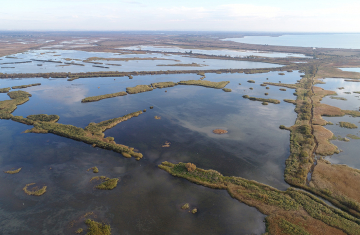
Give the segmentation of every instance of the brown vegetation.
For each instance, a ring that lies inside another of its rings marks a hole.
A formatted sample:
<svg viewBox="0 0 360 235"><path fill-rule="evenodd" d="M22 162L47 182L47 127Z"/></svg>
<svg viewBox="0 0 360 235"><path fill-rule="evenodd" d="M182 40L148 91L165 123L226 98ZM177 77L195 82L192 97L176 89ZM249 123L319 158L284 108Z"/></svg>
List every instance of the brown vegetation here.
<svg viewBox="0 0 360 235"><path fill-rule="evenodd" d="M340 210L327 205L317 198L310 194L300 190L290 188L285 191L281 191L266 185L239 177L230 177L221 175L219 172L212 170L205 170L197 168L193 171L189 172L184 163L174 164L167 162L163 162L159 167L174 176L184 178L194 183L202 185L210 188L227 190L232 197L248 205L256 208L262 213L269 216L266 219L267 232L274 235L283 234L360 234L360 220L345 213ZM294 231L300 231L303 233L294 233Z"/></svg>
<svg viewBox="0 0 360 235"><path fill-rule="evenodd" d="M31 184L26 184L26 185L23 189L24 192L29 195L40 196L42 195L46 192L47 186L43 186L43 187L39 189L38 187L34 187L30 189L28 189L28 187L33 185L36 183L29 183Z"/></svg>
<svg viewBox="0 0 360 235"><path fill-rule="evenodd" d="M213 133L218 134L223 134L228 133L228 131L221 129L217 129L213 130Z"/></svg>

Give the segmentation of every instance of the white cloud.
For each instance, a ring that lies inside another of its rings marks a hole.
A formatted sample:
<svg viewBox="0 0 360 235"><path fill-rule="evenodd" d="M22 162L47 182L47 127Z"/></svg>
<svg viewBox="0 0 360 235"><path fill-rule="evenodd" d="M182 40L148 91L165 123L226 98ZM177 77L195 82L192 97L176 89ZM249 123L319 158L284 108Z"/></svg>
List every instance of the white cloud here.
<svg viewBox="0 0 360 235"><path fill-rule="evenodd" d="M0 29L55 30L167 30L223 30L246 31L336 31L360 32L360 15L357 11L360 7L360 3L344 4L338 6L330 5L319 8L315 8L309 5L307 10L293 8L289 10L279 7L250 4L225 4L214 6L192 7L187 6L169 7L155 7L150 5L146 6L140 1L125 0L120 2L109 2L105 4L99 4L93 1L88 4L83 4L81 0L76 2L77 7L68 8L68 4L55 7L43 6L11 12L4 8L0 12ZM11 14L1 14L3 11Z"/></svg>

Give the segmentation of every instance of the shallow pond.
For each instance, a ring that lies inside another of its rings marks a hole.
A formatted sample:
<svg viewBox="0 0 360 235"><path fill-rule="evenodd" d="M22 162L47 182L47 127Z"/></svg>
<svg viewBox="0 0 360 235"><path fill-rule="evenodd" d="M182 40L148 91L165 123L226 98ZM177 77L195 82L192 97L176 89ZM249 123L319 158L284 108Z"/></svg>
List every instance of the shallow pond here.
<svg viewBox="0 0 360 235"><path fill-rule="evenodd" d="M134 76L131 80L126 77L78 79L70 82L65 79L0 79L1 88L39 82L43 85L22 89L32 94L29 101L16 109L13 114L24 116L43 113L60 115L59 123L85 127L91 122L97 122L121 116L131 112L147 109L145 113L122 123L105 132L106 136L113 136L116 142L134 147L144 154L144 158L139 161L124 158L119 154L51 134L27 134L23 133L29 126L8 120L0 120L0 144L3 150L0 156L1 171L22 167L22 171L14 175L1 173L0 182L2 189L0 193L0 225L4 234L72 234L82 223L71 227L71 221L76 221L87 212L93 211L99 220L110 224L114 234L188 234L245 234L261 234L265 232L264 216L255 209L231 198L226 191L206 188L172 176L156 167L163 161L178 162L192 162L203 169L215 169L226 175L233 175L255 180L284 190L288 187L283 178L285 162L289 155L289 131L279 130L279 125L293 126L296 116L294 105L281 101L285 99L295 99L292 88L280 92L279 87L271 86L269 90L259 84L263 82L295 83L302 75L296 71L281 76L276 72L260 74L206 74L206 81L231 81L227 86L233 92L227 92L217 89L182 85L88 103L80 103L85 97L123 91L128 87L155 82L188 80L201 78L195 74ZM88 182L96 174L86 170L96 165L100 171L97 175L120 178L118 186L112 191L94 190L94 183ZM34 182L48 186L47 192L41 197L27 196L22 190L25 185ZM246 94L250 96L279 99L282 103L265 105L241 97ZM179 208L186 202L198 209L198 213L194 215ZM228 134L218 135L211 133L216 128L228 129ZM169 148L162 147L166 140L171 143ZM1 100L8 99L6 94L0 94ZM153 116L162 116L157 121ZM247 83L251 79L257 83Z"/></svg>
<svg viewBox="0 0 360 235"><path fill-rule="evenodd" d="M243 69L266 68L282 67L282 65L258 62L212 59L201 59L178 55L165 55L160 53L138 54L126 54L99 52L90 52L71 50L36 50L27 52L15 54L10 56L0 57L0 73L39 73L62 72L87 72L110 71L128 72L137 71L195 70L230 69ZM82 61L92 57L125 59L120 61L92 60L90 63ZM193 63L199 66L188 66ZM185 64L185 66L177 66L177 64ZM106 68L98 67L99 66L107 67Z"/></svg>
<svg viewBox="0 0 360 235"><path fill-rule="evenodd" d="M161 51L162 52L173 52L190 53L190 51L193 53L199 54L212 55L220 56L239 57L256 56L267 57L279 58L290 57L298 57L303 58L308 57L302 54L286 53L269 52L259 51L252 51L246 50L248 51L240 50L229 50L225 49L211 50L199 49L193 48L195 49L185 49L178 47L172 47L150 46L138 45L140 46L136 46L121 48L119 49L136 50Z"/></svg>
<svg viewBox="0 0 360 235"><path fill-rule="evenodd" d="M321 102L330 105L338 107L345 110L359 110L360 104L360 94L353 92L356 91L360 91L360 84L352 82L347 82L343 79L327 78L323 80L327 84L320 84L316 85L328 90L333 90L337 92L337 97L345 98L347 100L339 100L330 98L331 96L324 97ZM360 139L353 139L346 137L351 141L347 142L336 140L331 140L332 143L339 147L343 151L339 153L327 158L330 162L338 164L345 164L351 167L355 168L360 169L359 159L358 155ZM360 118L358 117L355 118L347 115L343 117L323 117L324 119L333 123L335 125L327 125L326 128L333 132L336 137L338 136L345 137L349 134L354 135L360 137L359 128L353 129L341 128L338 124L340 121L352 123L360 127ZM345 88L343 89L337 89L339 88Z"/></svg>

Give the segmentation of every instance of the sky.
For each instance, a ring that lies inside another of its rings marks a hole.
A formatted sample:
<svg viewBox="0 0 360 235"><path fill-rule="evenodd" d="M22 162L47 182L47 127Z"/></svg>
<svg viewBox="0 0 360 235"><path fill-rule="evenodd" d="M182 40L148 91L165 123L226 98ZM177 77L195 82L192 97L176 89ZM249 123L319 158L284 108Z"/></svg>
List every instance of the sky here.
<svg viewBox="0 0 360 235"><path fill-rule="evenodd" d="M257 31L280 32L360 32L360 0L348 0L255 0L250 1L238 0L224 0L220 1L210 0L133 0L0 0L0 30L80 30L87 31L91 30L108 31L139 30L214 31Z"/></svg>

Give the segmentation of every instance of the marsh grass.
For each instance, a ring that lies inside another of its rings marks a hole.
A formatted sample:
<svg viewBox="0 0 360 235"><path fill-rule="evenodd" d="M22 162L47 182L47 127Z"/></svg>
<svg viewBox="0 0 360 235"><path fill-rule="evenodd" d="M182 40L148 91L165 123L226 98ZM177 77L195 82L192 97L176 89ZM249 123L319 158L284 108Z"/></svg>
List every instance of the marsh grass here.
<svg viewBox="0 0 360 235"><path fill-rule="evenodd" d="M347 138L348 137L352 139L360 139L360 137L356 135L351 134L347 134Z"/></svg>
<svg viewBox="0 0 360 235"><path fill-rule="evenodd" d="M7 88L0 88L0 93L5 93L9 92L11 88L9 87Z"/></svg>
<svg viewBox="0 0 360 235"><path fill-rule="evenodd" d="M15 170L4 171L5 173L10 174L16 174L20 172L22 168L19 168Z"/></svg>
<svg viewBox="0 0 360 235"><path fill-rule="evenodd" d="M156 116L154 117L156 120L160 120L161 118L161 116Z"/></svg>
<svg viewBox="0 0 360 235"><path fill-rule="evenodd" d="M292 232L291 234L305 234L310 228L317 229L324 222L328 227L334 227L343 231L348 234L359 234L360 228L360 219L352 216L338 209L328 205L318 198L302 190L289 187L286 191L281 191L266 185L257 182L253 180L248 180L240 177L228 176L224 176L220 173L214 170L205 170L198 168L191 172L187 170L185 163L173 164L169 162L163 162L159 167L174 176L186 179L194 183L207 187L217 189L223 189L227 190L230 196L250 206L257 208L261 213L271 216L276 210L276 214L281 214L289 223L281 221L267 220L267 229L272 229L277 227ZM315 224L302 224L296 223L298 215L303 217L305 221L314 218ZM315 222L318 220L322 222Z"/></svg>
<svg viewBox="0 0 360 235"><path fill-rule="evenodd" d="M77 234L81 234L83 231L83 229L81 228L78 229L74 232Z"/></svg>
<svg viewBox="0 0 360 235"><path fill-rule="evenodd" d="M285 88L281 88L278 90L282 91L286 91L286 89Z"/></svg>
<svg viewBox="0 0 360 235"><path fill-rule="evenodd" d="M30 189L29 190L29 186L31 186L35 184L36 183L29 183L31 184L26 184L26 185L23 189L24 192L28 195L40 196L44 194L46 192L47 186L43 186L42 188L34 187Z"/></svg>
<svg viewBox="0 0 360 235"><path fill-rule="evenodd" d="M343 128L354 129L358 128L355 124L348 122L339 122L339 126Z"/></svg>
<svg viewBox="0 0 360 235"><path fill-rule="evenodd" d="M86 235L111 235L111 229L110 225L108 225L104 223L100 223L90 219L87 219L85 222L85 223L88 227Z"/></svg>
<svg viewBox="0 0 360 235"><path fill-rule="evenodd" d="M246 82L251 83L255 83L255 81L253 80L249 80Z"/></svg>
<svg viewBox="0 0 360 235"><path fill-rule="evenodd" d="M125 156L132 156L136 158L136 160L140 160L144 156L140 153L134 152L132 148L124 145L118 144L115 142L113 137L104 138L104 131L113 127L122 122L134 117L136 117L143 113L142 111L137 111L120 117L100 122L101 123L91 123L83 129L72 125L66 125L57 123L58 117L57 115L32 115L34 116L33 120L19 116L12 117L12 120L29 125L35 126L31 129L24 132L27 133L51 133L68 138L84 142L93 146L114 151L120 153Z"/></svg>
<svg viewBox="0 0 360 235"><path fill-rule="evenodd" d="M228 88L223 88L222 90L225 92L231 92L232 90Z"/></svg>
<svg viewBox="0 0 360 235"><path fill-rule="evenodd" d="M94 174L95 173L98 173L99 171L97 167L95 166L96 167L92 167L87 170L88 171L92 170Z"/></svg>
<svg viewBox="0 0 360 235"><path fill-rule="evenodd" d="M347 99L342 97L334 96L330 96L331 100L332 99L340 100L347 101Z"/></svg>
<svg viewBox="0 0 360 235"><path fill-rule="evenodd" d="M258 101L262 102L269 103L279 104L280 102L279 100L273 99L258 98L254 97L250 97L246 95L244 95L243 98L246 98L252 101Z"/></svg>
<svg viewBox="0 0 360 235"><path fill-rule="evenodd" d="M134 87L128 87L126 88L126 92L129 94L134 94L150 91L154 90L153 89L150 85L138 85Z"/></svg>
<svg viewBox="0 0 360 235"><path fill-rule="evenodd" d="M30 87L34 86L38 86L42 84L40 83L34 83L36 84L23 85L17 86L13 86L12 89L21 89Z"/></svg>
<svg viewBox="0 0 360 235"><path fill-rule="evenodd" d="M160 88L173 87L177 85L177 83L171 82L160 82L158 83L151 83L151 86L154 88Z"/></svg>
<svg viewBox="0 0 360 235"><path fill-rule="evenodd" d="M11 113L16 109L18 105L24 104L25 102L29 101L29 97L32 95L27 92L23 91L13 91L6 94L12 99L10 100L8 100L0 101L0 119L9 119L13 117L13 116Z"/></svg>
<svg viewBox="0 0 360 235"><path fill-rule="evenodd" d="M194 85L207 87L211 88L220 89L224 88L228 83L231 83L228 81L214 82L202 80L190 80L186 81L181 81L177 84L180 85Z"/></svg>
<svg viewBox="0 0 360 235"><path fill-rule="evenodd" d="M85 98L81 100L82 103L91 102L93 102L105 99L110 98L121 96L124 96L128 94L125 92L116 92L118 93L113 93L109 94L96 96L88 97Z"/></svg>
<svg viewBox="0 0 360 235"><path fill-rule="evenodd" d="M181 209L186 210L190 208L190 207L189 203L185 203L185 204L181 206Z"/></svg>
<svg viewBox="0 0 360 235"><path fill-rule="evenodd" d="M111 190L115 188L116 187L119 180L118 178L113 178L111 179L107 177L103 176L96 176L98 177L93 177L90 181L90 182L94 180L98 180L105 181L99 184L100 185L95 186L96 189L107 190Z"/></svg>

